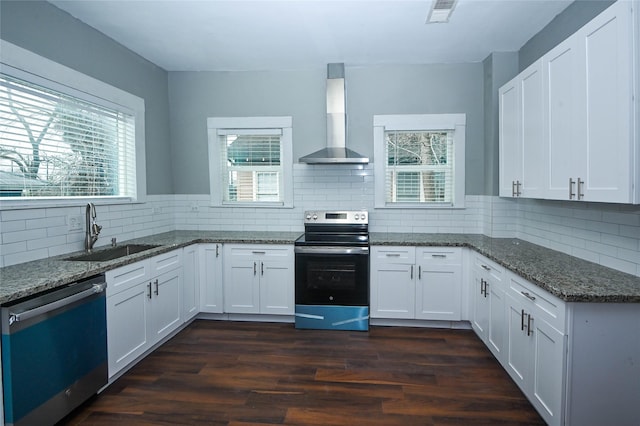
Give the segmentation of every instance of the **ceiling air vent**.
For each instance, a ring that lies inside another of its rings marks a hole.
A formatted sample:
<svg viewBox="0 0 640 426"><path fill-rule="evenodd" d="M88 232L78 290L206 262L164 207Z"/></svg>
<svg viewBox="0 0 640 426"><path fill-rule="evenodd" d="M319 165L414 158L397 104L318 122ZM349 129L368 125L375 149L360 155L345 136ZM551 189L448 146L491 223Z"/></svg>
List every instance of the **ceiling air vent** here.
<svg viewBox="0 0 640 426"><path fill-rule="evenodd" d="M451 14L458 0L434 0L433 2L426 21L427 24L434 23L444 23L448 22Z"/></svg>

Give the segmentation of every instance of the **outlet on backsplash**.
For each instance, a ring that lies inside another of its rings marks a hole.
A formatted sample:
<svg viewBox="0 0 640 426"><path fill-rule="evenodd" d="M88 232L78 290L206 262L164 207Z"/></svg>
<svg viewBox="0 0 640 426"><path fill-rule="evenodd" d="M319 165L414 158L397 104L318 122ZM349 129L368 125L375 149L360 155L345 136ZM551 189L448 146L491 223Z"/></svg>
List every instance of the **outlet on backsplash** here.
<svg viewBox="0 0 640 426"><path fill-rule="evenodd" d="M67 216L68 231L71 232L81 232L83 229L83 221L82 216Z"/></svg>

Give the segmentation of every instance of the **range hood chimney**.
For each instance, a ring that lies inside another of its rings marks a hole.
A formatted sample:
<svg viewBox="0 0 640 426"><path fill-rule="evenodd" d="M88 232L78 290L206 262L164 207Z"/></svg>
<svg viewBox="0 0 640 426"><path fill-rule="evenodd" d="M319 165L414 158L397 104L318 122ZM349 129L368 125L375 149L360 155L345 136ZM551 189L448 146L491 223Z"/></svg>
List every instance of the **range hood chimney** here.
<svg viewBox="0 0 640 426"><path fill-rule="evenodd" d="M327 65L327 99L326 103L327 111L327 147L320 150L300 158L298 161L309 164L367 164L369 159L346 147L346 103L344 69L344 63L333 63Z"/></svg>

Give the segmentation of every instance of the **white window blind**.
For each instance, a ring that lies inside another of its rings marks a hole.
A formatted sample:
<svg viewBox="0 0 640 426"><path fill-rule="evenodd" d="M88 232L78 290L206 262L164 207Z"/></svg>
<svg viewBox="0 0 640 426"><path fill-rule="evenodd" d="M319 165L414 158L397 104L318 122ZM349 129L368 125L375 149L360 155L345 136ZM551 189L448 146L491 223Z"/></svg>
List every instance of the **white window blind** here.
<svg viewBox="0 0 640 426"><path fill-rule="evenodd" d="M385 185L386 203L440 203L451 204L453 199L455 184L453 132L445 131L385 131L385 151L386 162Z"/></svg>
<svg viewBox="0 0 640 426"><path fill-rule="evenodd" d="M218 133L221 163L220 168L223 185L223 202L235 202L239 203L254 202L283 202L283 168L281 159L282 155L282 129L218 129Z"/></svg>
<svg viewBox="0 0 640 426"><path fill-rule="evenodd" d="M373 120L374 128L374 154L380 161L375 161L375 208L464 208L465 190L465 148L466 114L402 114L400 115L375 115Z"/></svg>
<svg viewBox="0 0 640 426"><path fill-rule="evenodd" d="M91 196L132 197L136 195L135 120L132 114L93 103L0 73L0 196L19 197L84 197Z"/></svg>

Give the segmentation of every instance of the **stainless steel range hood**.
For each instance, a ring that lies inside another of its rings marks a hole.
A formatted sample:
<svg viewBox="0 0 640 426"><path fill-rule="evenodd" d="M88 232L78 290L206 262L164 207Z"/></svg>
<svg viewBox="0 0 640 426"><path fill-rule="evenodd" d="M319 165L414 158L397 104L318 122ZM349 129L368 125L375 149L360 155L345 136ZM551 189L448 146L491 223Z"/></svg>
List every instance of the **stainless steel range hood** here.
<svg viewBox="0 0 640 426"><path fill-rule="evenodd" d="M300 158L298 161L309 164L367 164L370 159L346 147L346 104L344 70L344 64L340 63L334 63L327 65L327 147L320 150Z"/></svg>

